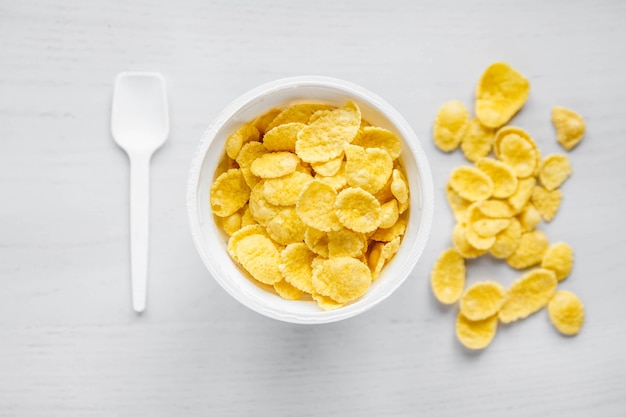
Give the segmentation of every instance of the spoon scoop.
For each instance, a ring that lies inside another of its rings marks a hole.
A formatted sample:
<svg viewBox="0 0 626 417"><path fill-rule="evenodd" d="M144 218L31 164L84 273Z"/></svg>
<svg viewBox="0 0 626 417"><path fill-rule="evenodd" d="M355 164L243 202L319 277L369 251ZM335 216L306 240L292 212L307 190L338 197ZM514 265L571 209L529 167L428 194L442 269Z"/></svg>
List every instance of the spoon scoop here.
<svg viewBox="0 0 626 417"><path fill-rule="evenodd" d="M128 155L130 163L130 233L132 300L134 310L139 313L145 310L146 305L149 229L149 172L151 155L166 141L169 131L169 120L165 81L159 73L127 72L119 74L116 78L112 105L111 128L114 140Z"/></svg>

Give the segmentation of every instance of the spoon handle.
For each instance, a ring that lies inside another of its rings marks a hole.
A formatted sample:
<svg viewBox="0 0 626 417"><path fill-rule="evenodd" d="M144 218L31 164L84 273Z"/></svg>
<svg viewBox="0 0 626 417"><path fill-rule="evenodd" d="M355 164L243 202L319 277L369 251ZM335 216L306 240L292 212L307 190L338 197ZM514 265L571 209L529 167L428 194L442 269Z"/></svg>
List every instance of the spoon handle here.
<svg viewBox="0 0 626 417"><path fill-rule="evenodd" d="M130 221L131 267L132 301L134 310L139 313L143 312L146 307L148 253L149 231L149 173L151 153L143 152L129 153L130 165Z"/></svg>

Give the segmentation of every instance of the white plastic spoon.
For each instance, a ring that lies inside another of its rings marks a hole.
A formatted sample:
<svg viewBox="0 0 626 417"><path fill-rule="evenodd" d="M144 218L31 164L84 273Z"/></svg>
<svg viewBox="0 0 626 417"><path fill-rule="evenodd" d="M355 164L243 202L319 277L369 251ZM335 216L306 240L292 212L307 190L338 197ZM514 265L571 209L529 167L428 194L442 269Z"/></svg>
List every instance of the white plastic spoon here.
<svg viewBox="0 0 626 417"><path fill-rule="evenodd" d="M164 144L169 132L169 120L166 90L164 78L160 74L150 73L129 72L119 74L116 79L113 97L111 124L112 134L117 144L127 152L130 162L130 229L132 300L134 310L139 313L145 310L146 305L149 229L149 176L150 160L154 151Z"/></svg>

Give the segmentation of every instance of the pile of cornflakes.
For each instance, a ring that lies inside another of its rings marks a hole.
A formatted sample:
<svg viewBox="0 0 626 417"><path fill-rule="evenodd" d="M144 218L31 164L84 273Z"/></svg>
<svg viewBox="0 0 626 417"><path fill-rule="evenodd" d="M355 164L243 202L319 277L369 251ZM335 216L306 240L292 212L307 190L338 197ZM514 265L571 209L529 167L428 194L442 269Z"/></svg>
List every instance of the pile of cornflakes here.
<svg viewBox="0 0 626 417"><path fill-rule="evenodd" d="M256 283L289 300L312 299L324 310L336 309L361 298L398 250L406 228L409 210L409 189L400 158L402 142L392 131L371 125L362 119L359 107L350 101L341 107L309 103L295 104L283 109L274 109L237 129L226 141L226 152L218 168L210 192L210 203L217 222L229 237L228 252Z"/></svg>
<svg viewBox="0 0 626 417"><path fill-rule="evenodd" d="M451 172L446 188L447 198L457 223L452 232L453 247L444 251L434 265L431 276L431 286L436 299L445 304L459 303L456 331L458 340L469 349L482 349L489 345L496 333L499 322L508 323L525 318L547 306L550 319L557 330L566 335L579 333L584 320L584 307L579 298L569 291L557 291L557 284L570 274L574 260L573 249L565 242L551 244L545 234L536 228L541 221L550 222L559 210L562 194L559 188L573 172L567 154L555 154L543 157L531 135L522 128L505 125L526 103L530 87L528 80L508 64L499 62L488 67L482 75L476 89L475 118L471 119L463 103L456 100L446 102L438 111L433 128L433 139L439 149L448 153L460 147L465 156L474 165L458 167ZM512 268L520 270L531 268L507 289L495 281L478 282L466 289L466 260L485 255L504 260ZM583 119L573 111L560 107L553 107L552 120L557 133L557 141L568 151L577 145L586 131Z"/></svg>

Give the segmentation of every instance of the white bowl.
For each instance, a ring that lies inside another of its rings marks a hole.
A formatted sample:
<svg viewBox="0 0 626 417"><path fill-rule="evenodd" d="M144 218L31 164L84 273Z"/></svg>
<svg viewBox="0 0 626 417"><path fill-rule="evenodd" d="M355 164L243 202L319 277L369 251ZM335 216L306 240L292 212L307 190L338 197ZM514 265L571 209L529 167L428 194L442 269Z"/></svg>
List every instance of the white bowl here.
<svg viewBox="0 0 626 417"><path fill-rule="evenodd" d="M204 263L212 276L230 295L249 308L270 318L292 323L313 324L339 321L359 314L371 308L392 294L405 280L413 270L423 251L429 235L433 213L433 185L430 167L425 153L410 126L399 113L381 98L359 86L339 79L315 76L303 76L277 80L257 87L246 93L227 106L205 132L193 158L187 186L187 205L191 231L195 245ZM233 261L227 251L227 236L216 226L209 202L209 192L217 165L224 152L225 142L230 133L242 124L264 113L272 108L300 102L323 102L337 106L343 106L350 99L359 105L363 118L372 124L386 128L396 133L402 140L402 159L405 167L410 190L410 207L409 220L404 238L396 255L383 269L380 275L362 298L340 309L323 312L314 301L289 301L272 294L253 283Z"/></svg>

